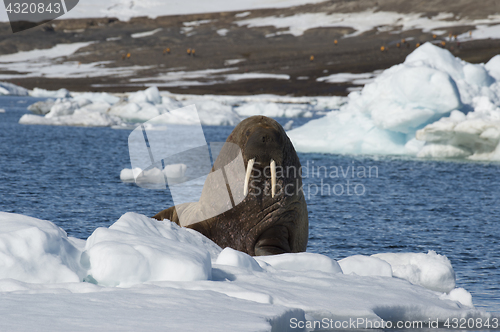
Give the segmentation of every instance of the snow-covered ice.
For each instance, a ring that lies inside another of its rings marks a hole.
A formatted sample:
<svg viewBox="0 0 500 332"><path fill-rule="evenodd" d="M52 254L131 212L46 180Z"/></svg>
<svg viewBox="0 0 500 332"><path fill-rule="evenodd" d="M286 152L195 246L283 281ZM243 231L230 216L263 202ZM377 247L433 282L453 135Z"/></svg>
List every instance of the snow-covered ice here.
<svg viewBox="0 0 500 332"><path fill-rule="evenodd" d="M265 115L271 117L311 117L315 115L321 115L334 109L338 109L345 101L346 97L285 97L269 95L244 96L184 95L161 93L155 85L145 90L128 94L114 95L107 93L78 93L65 90L51 91L36 88L29 93L34 96L56 98L38 102L27 108L37 115L27 114L22 117L19 122L23 124L66 125L83 126L111 126L117 128L134 128L134 123L143 123L161 115L163 116L156 120L158 125L165 124L179 124L184 125L197 124L199 120L204 125L225 125L234 126L244 118L255 115ZM199 118L190 117L182 111L183 107L195 104Z"/></svg>
<svg viewBox="0 0 500 332"><path fill-rule="evenodd" d="M50 321L51 331L84 331L90 326L98 326L107 330L130 329L153 329L158 326L178 327L181 331L217 331L230 329L236 331L292 331L291 321L322 320L342 321L359 318L370 323L383 321L445 319L455 317L491 317L491 313L475 310L469 291L452 287L446 275L454 272L446 257L431 252L427 254L405 253L347 257L338 263L328 257L310 252L263 257L253 257L229 248L222 249L196 231L180 227L170 222L161 222L136 213L127 213L108 228L99 228L86 240L69 238L64 231L50 222L16 214L0 212L0 291L2 295L0 324L3 328L26 332L35 326L39 329ZM25 318L19 321L21 312Z"/></svg>
<svg viewBox="0 0 500 332"><path fill-rule="evenodd" d="M11 83L5 82L0 82L0 95L10 95L27 96L29 92L29 90Z"/></svg>
<svg viewBox="0 0 500 332"><path fill-rule="evenodd" d="M347 103L341 106L339 112L330 112L323 118L311 121L303 126L290 131L289 135L297 150L303 152L311 152L357 154L414 155L421 157L500 160L497 147L500 140L500 129L498 121L500 114L500 57L496 56L486 64L471 64L453 56L450 52L427 42L410 54L402 64L396 65L384 71L371 83L365 85L361 91L349 94Z"/></svg>

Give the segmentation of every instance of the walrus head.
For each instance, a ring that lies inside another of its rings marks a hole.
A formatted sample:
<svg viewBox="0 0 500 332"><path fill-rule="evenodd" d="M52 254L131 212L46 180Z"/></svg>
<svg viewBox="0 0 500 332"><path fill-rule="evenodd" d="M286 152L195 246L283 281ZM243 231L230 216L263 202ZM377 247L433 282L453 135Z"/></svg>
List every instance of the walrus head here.
<svg viewBox="0 0 500 332"><path fill-rule="evenodd" d="M157 214L154 218L161 220L166 218L179 224L199 231L222 247L230 247L254 255L264 255L305 251L308 237L308 224L307 209L302 189L302 181L300 171L300 162L293 146L281 125L273 119L263 116L256 116L245 119L237 125L227 139L214 164L212 171L227 170L229 165L241 155L245 166L245 172L237 172L232 175L240 185L236 186L223 185L231 195L235 197L235 190L244 195L240 203L218 215L195 223L183 224L179 221L182 215L199 215L199 211L213 198L213 192L220 190L220 183L206 181L200 201L196 203L187 203L172 207Z"/></svg>

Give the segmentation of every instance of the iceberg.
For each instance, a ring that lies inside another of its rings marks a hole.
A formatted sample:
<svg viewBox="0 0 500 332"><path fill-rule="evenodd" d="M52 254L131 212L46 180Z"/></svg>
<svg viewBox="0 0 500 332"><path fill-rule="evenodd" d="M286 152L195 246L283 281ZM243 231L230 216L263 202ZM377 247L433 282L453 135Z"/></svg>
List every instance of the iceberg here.
<svg viewBox="0 0 500 332"><path fill-rule="evenodd" d="M442 322L449 318L491 318L493 314L474 309L471 294L462 288L455 288L453 268L447 258L435 253L387 253L370 256L351 256L337 262L329 257L313 253L296 253L262 257L253 257L230 248L223 249L196 231L180 227L168 221L161 222L136 213L126 213L110 227L99 227L86 241L68 237L64 231L50 222L16 214L0 212L0 291L2 295L0 321L5 329L24 330L49 323L52 331L81 330L91 325L110 328L153 329L159 325L184 331L217 331L230 329L236 331L296 331L298 326L322 321L331 324L340 324L351 319L361 319L361 328L404 320L420 320L425 324L438 319ZM68 319L78 312L78 319ZM22 312L26 319L18 320Z"/></svg>
<svg viewBox="0 0 500 332"><path fill-rule="evenodd" d="M450 52L430 43L426 43L418 48L407 57L404 63L391 67L378 76L372 83L366 84L361 91L349 94L347 103L341 106L339 111L330 112L323 118L311 121L300 127L292 130L288 133L296 149L301 152L352 154L409 155L422 157L486 159L499 159L496 150L499 140L496 134L498 127L496 122L500 97L500 56L493 57L487 64L471 64L453 56ZM473 135L462 135L463 129L472 126L477 130ZM454 125L466 121L455 129ZM483 125L479 125L479 121L483 121Z"/></svg>

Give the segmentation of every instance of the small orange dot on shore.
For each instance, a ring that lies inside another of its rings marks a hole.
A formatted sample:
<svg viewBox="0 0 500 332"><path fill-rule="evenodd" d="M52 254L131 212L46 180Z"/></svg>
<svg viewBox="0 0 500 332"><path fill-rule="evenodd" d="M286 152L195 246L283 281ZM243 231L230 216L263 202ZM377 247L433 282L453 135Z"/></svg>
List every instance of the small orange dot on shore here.
<svg viewBox="0 0 500 332"><path fill-rule="evenodd" d="M441 45L444 46L446 45L446 42L445 41L441 41Z"/></svg>
<svg viewBox="0 0 500 332"><path fill-rule="evenodd" d="M189 47L187 50L187 54L190 55L191 54L191 50Z"/></svg>
<svg viewBox="0 0 500 332"><path fill-rule="evenodd" d="M404 44L406 41L405 39L402 39L401 42L402 43Z"/></svg>
<svg viewBox="0 0 500 332"><path fill-rule="evenodd" d="M433 33L433 38L436 39L438 37L434 34Z"/></svg>
<svg viewBox="0 0 500 332"><path fill-rule="evenodd" d="M130 58L131 57L131 53L127 53L126 58Z"/></svg>
<svg viewBox="0 0 500 332"><path fill-rule="evenodd" d="M310 57L310 61L313 61L314 59L314 55L311 55Z"/></svg>
<svg viewBox="0 0 500 332"><path fill-rule="evenodd" d="M420 45L420 43L417 43L416 45L417 49Z"/></svg>
<svg viewBox="0 0 500 332"><path fill-rule="evenodd" d="M335 46L336 45L338 44L338 40L336 38L334 41Z"/></svg>
<svg viewBox="0 0 500 332"><path fill-rule="evenodd" d="M397 43L396 45L399 49L400 47L400 43Z"/></svg>
<svg viewBox="0 0 500 332"><path fill-rule="evenodd" d="M385 46L381 46L380 49L383 53L386 49Z"/></svg>

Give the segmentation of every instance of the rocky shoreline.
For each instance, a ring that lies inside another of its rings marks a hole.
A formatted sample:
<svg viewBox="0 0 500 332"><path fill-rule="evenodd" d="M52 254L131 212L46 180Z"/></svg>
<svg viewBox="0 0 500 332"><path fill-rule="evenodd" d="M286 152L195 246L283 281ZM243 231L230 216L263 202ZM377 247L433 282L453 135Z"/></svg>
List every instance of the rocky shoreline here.
<svg viewBox="0 0 500 332"><path fill-rule="evenodd" d="M400 62L420 44L430 41L438 44L445 40L444 47L463 60L473 63L487 62L493 56L500 53L500 43L494 39L471 40L459 43L447 40L448 33L436 36L418 29L397 32L373 29L356 36L344 38L355 31L350 27L311 28L298 36L286 33L280 34L284 29L271 26L251 27L235 24L238 16L245 15L245 19L282 15L286 16L306 12L360 12L378 5L377 10L391 10L403 13L421 12L421 4L405 4L400 1L328 1L323 3L282 9L254 10L250 12L229 12L149 18L137 17L125 22L112 18L58 20L13 35L7 23L0 23L0 56L38 49L47 49L59 44L83 42L93 42L69 56L53 59L54 64L70 63L74 70L87 65L93 67L94 73L87 75L11 75L18 73L5 66L0 68L0 79L31 89L38 87L50 90L65 88L72 91L98 91L121 92L133 91L153 85L175 93L243 95L253 94L301 95L345 95L357 86L352 82L327 83L316 79L337 73L367 73L387 68ZM459 1L446 9L446 1L433 1L434 12L426 11L429 16L447 10L459 16L467 15L474 18L485 18L492 13L499 11L500 4L494 2L481 10L472 8L467 2ZM447 32L456 35L467 33L473 25L448 26ZM195 55L188 55L187 49L195 50Z"/></svg>

